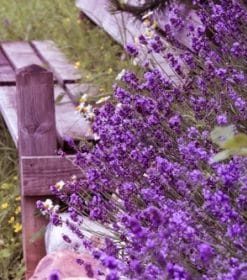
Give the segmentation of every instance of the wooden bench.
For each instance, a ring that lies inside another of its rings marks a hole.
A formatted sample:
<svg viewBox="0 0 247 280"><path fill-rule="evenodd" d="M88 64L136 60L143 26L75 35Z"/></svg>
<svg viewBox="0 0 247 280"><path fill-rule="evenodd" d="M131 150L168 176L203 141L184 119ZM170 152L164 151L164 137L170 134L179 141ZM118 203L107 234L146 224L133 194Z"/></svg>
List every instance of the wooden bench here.
<svg viewBox="0 0 247 280"><path fill-rule="evenodd" d="M85 93L88 89L87 85L82 85L78 83L81 78L80 74L51 41L35 41L31 42L6 42L0 43L0 110L18 150L20 171L22 219L23 229L23 249L26 268L26 280L30 277L40 259L45 255L45 251L43 237L33 240L34 234L40 231L47 222L43 217L35 216L36 211L36 200L45 199L50 195L49 186L62 179L67 181L73 174L77 175L81 172L72 162L57 155L57 151L61 144L63 137L67 135L77 138L81 137L87 133L89 125L75 110L78 94ZM55 104L55 100L58 96L63 98L59 104Z"/></svg>
<svg viewBox="0 0 247 280"><path fill-rule="evenodd" d="M109 11L109 0L76 0L76 5L81 14L85 15L96 24L103 29L117 42L124 47L128 44L136 44L136 40L140 35L145 34L146 27L141 20L135 18L132 14L125 12L119 12L112 14ZM140 66L147 59L152 62L153 66L159 68L175 85L179 85L184 82L177 76L172 68L164 57L164 53L171 53L180 61L179 55L182 51L172 45L162 35L164 32L164 27L169 21L169 8L167 7L163 13L154 13L154 19L156 20L158 27L155 34L160 35L166 49L162 54L156 53L149 53L147 48L141 48L141 50L136 61ZM201 25L195 10L182 1L180 5L181 12L184 18L184 24L188 25L192 23L198 26ZM183 28L174 34L174 35L178 42L186 48L191 49L192 44L191 40L188 36L188 32L187 28ZM139 1L131 0L127 2L138 6Z"/></svg>

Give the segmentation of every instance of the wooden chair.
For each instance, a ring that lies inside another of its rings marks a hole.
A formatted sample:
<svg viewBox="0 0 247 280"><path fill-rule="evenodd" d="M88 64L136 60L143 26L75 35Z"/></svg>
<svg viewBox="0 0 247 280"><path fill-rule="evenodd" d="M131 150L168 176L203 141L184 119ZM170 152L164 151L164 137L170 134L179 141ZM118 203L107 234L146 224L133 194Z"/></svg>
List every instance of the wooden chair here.
<svg viewBox="0 0 247 280"><path fill-rule="evenodd" d="M45 199L51 195L48 187L60 180L67 180L73 175L80 175L80 170L69 160L56 155L63 136L68 135L77 138L87 133L88 125L84 119L75 112L76 96L80 93L87 92L90 85L81 85L77 83L81 77L78 72L66 59L52 41L35 41L33 42L5 42L0 44L0 109L12 137L18 149L19 157L21 192L21 198L23 233L23 249L26 268L26 280L31 276L38 262L45 254L44 241L42 237L34 239L34 235L41 230L48 223L43 217L35 216L36 208L36 200ZM55 99L59 96L63 98L59 104L55 104Z"/></svg>

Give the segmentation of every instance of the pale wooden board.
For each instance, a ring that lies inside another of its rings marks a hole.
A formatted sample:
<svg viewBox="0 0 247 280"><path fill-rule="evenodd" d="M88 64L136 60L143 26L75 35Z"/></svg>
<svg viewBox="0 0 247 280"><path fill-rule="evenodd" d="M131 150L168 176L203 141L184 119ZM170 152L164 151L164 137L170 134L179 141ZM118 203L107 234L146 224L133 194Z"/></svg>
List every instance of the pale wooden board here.
<svg viewBox="0 0 247 280"><path fill-rule="evenodd" d="M82 175L82 170L77 166L72 163L76 156L68 156L64 157L58 156L43 156L38 157L36 156L34 157L21 157L21 174L23 175L24 195L32 196L36 196L41 195L43 196L52 194L50 190L49 186L56 184L59 180L70 180L72 175L76 175L79 179Z"/></svg>
<svg viewBox="0 0 247 280"><path fill-rule="evenodd" d="M83 117L76 111L74 106L69 98L65 95L60 104L56 105L55 108L56 125L59 136L61 139L65 136L70 136L76 139L84 137L87 133L90 127ZM17 146L18 137L17 120L16 97L16 86L0 86L0 110L5 120L13 140ZM64 89L57 85L56 84L54 94L55 92L55 98L61 93L65 93Z"/></svg>
<svg viewBox="0 0 247 280"><path fill-rule="evenodd" d="M1 49L0 50L0 85L14 85L15 83L15 74L12 68L7 59L3 53Z"/></svg>
<svg viewBox="0 0 247 280"><path fill-rule="evenodd" d="M134 43L136 37L138 37L145 32L145 28L140 20L134 19L132 15L125 13L118 13L113 15L108 12L107 7L107 0L76 0L76 6L92 20L101 27L109 34L119 43L125 46L130 43ZM173 82L177 84L181 83L181 82L174 73L174 72L168 64L166 60L159 54L152 55L148 54L146 48L143 48L138 58L138 63L141 64L148 58L148 59L152 60L155 66L163 71Z"/></svg>
<svg viewBox="0 0 247 280"><path fill-rule="evenodd" d="M1 43L2 49L14 68L16 70L29 65L34 64L45 67L45 65L41 60L36 54L31 46L28 42L21 41L19 42L5 42Z"/></svg>
<svg viewBox="0 0 247 280"><path fill-rule="evenodd" d="M57 129L59 133L60 137L69 136L75 139L79 139L84 137L88 132L90 128L90 126L87 122L76 110L71 100L66 93L65 90L60 87L61 86L56 85L55 88L54 95L55 93L55 100L60 93L64 93L64 96L60 103L55 105L56 125Z"/></svg>
<svg viewBox="0 0 247 280"><path fill-rule="evenodd" d="M53 41L52 41L46 40L48 41L32 41L31 43L34 48L36 51L53 72L57 79L61 84L63 84L67 82L73 82L81 79L82 78L79 72L73 65L68 62L68 60L55 44Z"/></svg>
<svg viewBox="0 0 247 280"><path fill-rule="evenodd" d="M3 117L7 125L9 131L16 146L17 147L18 134L17 123L17 119L16 98L16 87L14 86L1 86L0 89L0 110Z"/></svg>
<svg viewBox="0 0 247 280"><path fill-rule="evenodd" d="M81 95L86 94L89 96L97 96L99 92L99 88L96 86L92 84L75 84L69 83L65 85L66 90L68 94L73 101L74 104L78 104L78 101Z"/></svg>

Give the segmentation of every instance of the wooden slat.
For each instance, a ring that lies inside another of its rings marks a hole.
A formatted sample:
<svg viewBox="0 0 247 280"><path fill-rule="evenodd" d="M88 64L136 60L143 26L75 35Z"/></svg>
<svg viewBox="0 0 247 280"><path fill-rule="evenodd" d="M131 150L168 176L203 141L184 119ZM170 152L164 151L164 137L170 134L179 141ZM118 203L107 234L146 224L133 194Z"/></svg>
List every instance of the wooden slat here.
<svg viewBox="0 0 247 280"><path fill-rule="evenodd" d="M60 84L62 84L62 85L67 82L74 82L81 79L81 76L79 72L74 66L70 64L65 56L57 47L54 42L50 41L32 41L32 45L40 56L45 62L53 72Z"/></svg>
<svg viewBox="0 0 247 280"><path fill-rule="evenodd" d="M0 109L2 116L3 116L8 128L13 140L15 144L17 148L18 133L17 124L17 118L16 97L16 87L14 86L1 86L0 89Z"/></svg>
<svg viewBox="0 0 247 280"><path fill-rule="evenodd" d="M107 9L107 0L76 0L76 6L82 11L91 19L113 37L113 39L124 46L130 43L134 43L136 37L138 37L145 32L145 28L140 20L135 19L132 15L125 13L118 13L114 15L110 14ZM138 61L137 62L141 65L147 58L152 61L156 68L161 69L164 74L171 79L174 84L180 84L181 80L176 75L162 55L156 54L149 54L146 48L143 48L138 57Z"/></svg>
<svg viewBox="0 0 247 280"><path fill-rule="evenodd" d="M15 83L15 74L12 68L7 59L3 53L3 52L0 48L0 85L14 85Z"/></svg>
<svg viewBox="0 0 247 280"><path fill-rule="evenodd" d="M16 70L29 65L34 64L42 66L46 66L44 64L39 57L38 57L29 43L24 41L22 42L7 42L1 43L2 49L14 68Z"/></svg>
<svg viewBox="0 0 247 280"><path fill-rule="evenodd" d="M68 94L73 101L74 104L78 104L78 101L81 95L82 96L84 94L88 94L88 96L97 96L99 92L99 88L96 86L92 84L66 84L65 87Z"/></svg>
<svg viewBox="0 0 247 280"><path fill-rule="evenodd" d="M60 137L60 141L64 136L69 136L75 139L80 139L87 135L90 128L90 126L88 122L77 112L75 107L70 99L66 93L66 91L59 86L57 85L54 92L55 94L55 98L56 100L59 95L63 94L64 96L60 102L55 106L56 120L56 124L58 133Z"/></svg>
<svg viewBox="0 0 247 280"><path fill-rule="evenodd" d="M70 136L76 139L84 137L87 133L89 129L89 125L82 116L77 113L70 99L65 95L63 99L61 100L61 104L56 104L55 109L56 125L59 139L61 140L64 136ZM18 138L17 119L16 96L16 86L0 86L0 110L5 120L13 140L17 147ZM65 93L64 89L58 86L55 86L55 98L62 93Z"/></svg>
<svg viewBox="0 0 247 280"><path fill-rule="evenodd" d="M33 196L41 196L52 195L49 187L50 186L61 180L65 181L71 179L71 175L76 175L79 179L82 175L82 171L78 167L73 164L74 156L68 156L65 158L58 156L44 156L42 157L22 157L21 160L22 164L21 165L22 169L21 171L23 176L24 190L24 195Z"/></svg>

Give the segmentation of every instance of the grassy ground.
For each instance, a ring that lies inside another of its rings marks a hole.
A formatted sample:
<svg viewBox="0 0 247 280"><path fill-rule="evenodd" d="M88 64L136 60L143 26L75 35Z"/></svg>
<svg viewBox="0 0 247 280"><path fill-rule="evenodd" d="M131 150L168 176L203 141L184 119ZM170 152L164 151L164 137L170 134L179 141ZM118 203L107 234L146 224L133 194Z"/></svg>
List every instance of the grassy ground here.
<svg viewBox="0 0 247 280"><path fill-rule="evenodd" d="M0 9L0 36L1 40L16 40L49 39L53 40L57 43L73 62L80 64L80 68L84 74L85 81L92 81L100 85L103 90L109 90L116 75L122 69L128 65L128 61L118 61L122 53L122 48L114 42L100 29L86 19L80 20L78 10L75 6L74 0L44 0L40 1L34 0L1 0Z"/></svg>
<svg viewBox="0 0 247 280"><path fill-rule="evenodd" d="M91 82L99 85L101 93L106 93L111 91L111 86L117 74L121 69L129 66L129 62L125 60L120 60L122 53L122 48L116 44L101 30L86 19L79 20L78 13L73 0L1 0L0 9L0 36L1 40L30 40L35 39L39 40L50 39L56 42L62 49L70 59L83 72L83 82ZM0 280L22 279L23 269L21 247L21 239L20 214L17 175L17 160L16 151L2 119L0 118Z"/></svg>
<svg viewBox="0 0 247 280"><path fill-rule="evenodd" d="M15 147L1 117L0 118L0 280L17 279L22 279L23 272L23 268L21 246L21 237L20 208L19 185L17 179L17 156Z"/></svg>

